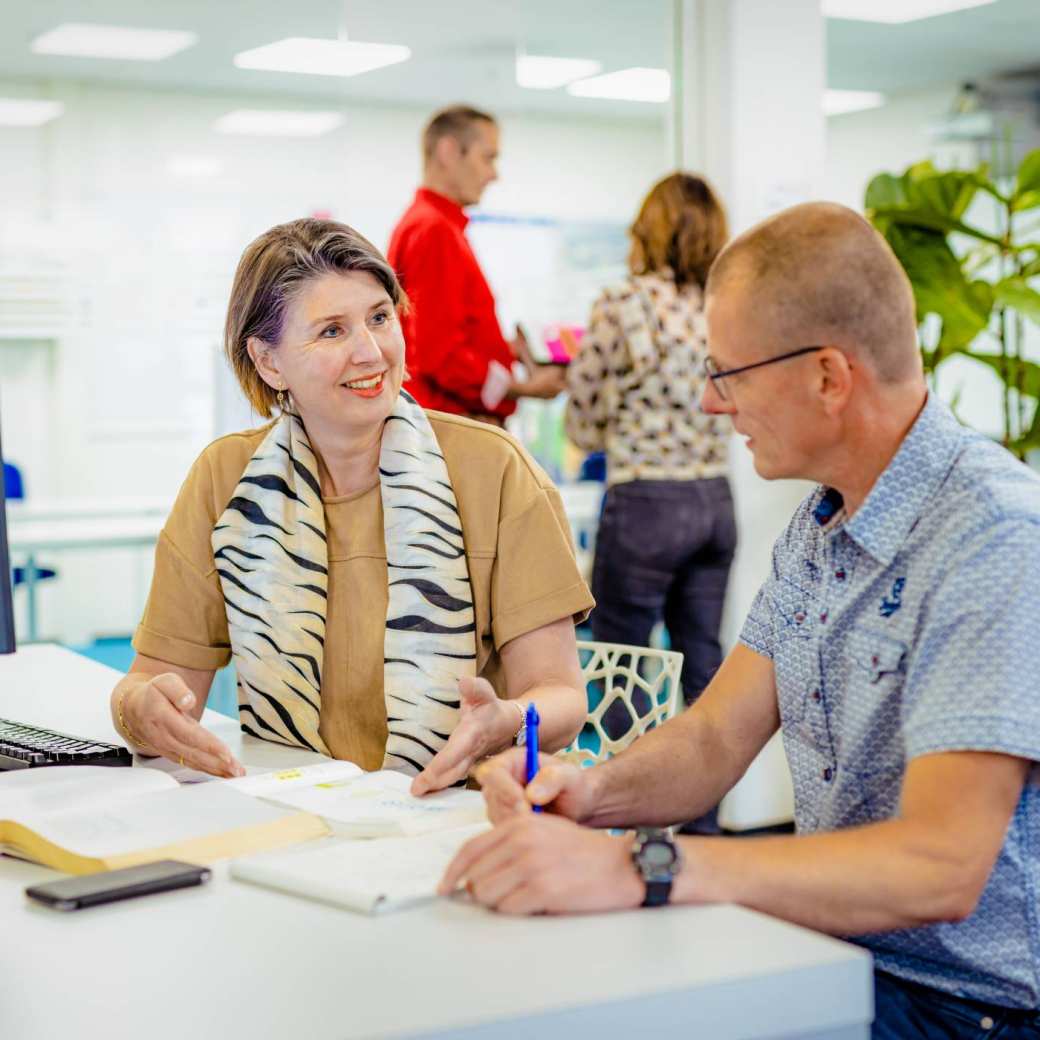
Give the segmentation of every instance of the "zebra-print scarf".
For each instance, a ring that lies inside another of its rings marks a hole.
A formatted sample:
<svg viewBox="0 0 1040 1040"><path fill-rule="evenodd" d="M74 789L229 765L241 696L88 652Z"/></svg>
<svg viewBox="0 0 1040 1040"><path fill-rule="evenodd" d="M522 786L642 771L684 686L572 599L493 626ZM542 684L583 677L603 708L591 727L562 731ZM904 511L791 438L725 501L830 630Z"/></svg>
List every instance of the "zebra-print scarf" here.
<svg viewBox="0 0 1040 1040"><path fill-rule="evenodd" d="M299 416L286 414L272 427L247 466L226 509L214 527L212 546L226 605L233 660L237 671L241 729L263 739L329 753L319 733L328 582L327 538L317 461ZM389 578L389 596L384 645L384 690L389 731L384 767L417 773L444 745L459 719L458 678L475 674L475 621L459 512L444 458L425 411L403 390L383 429L379 466ZM353 599L357 609L366 609L366 589L358 589Z"/></svg>

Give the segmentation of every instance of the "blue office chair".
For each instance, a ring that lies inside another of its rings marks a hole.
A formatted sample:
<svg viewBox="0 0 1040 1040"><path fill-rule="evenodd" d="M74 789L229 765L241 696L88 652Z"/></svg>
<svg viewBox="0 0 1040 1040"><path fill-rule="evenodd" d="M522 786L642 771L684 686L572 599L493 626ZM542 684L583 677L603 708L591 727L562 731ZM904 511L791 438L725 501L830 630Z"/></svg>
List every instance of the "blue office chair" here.
<svg viewBox="0 0 1040 1040"><path fill-rule="evenodd" d="M20 500L25 498L25 492L24 483L21 472L17 466L5 461L3 465L4 477L4 492L7 500ZM37 567L36 572L37 580L45 580L57 577L57 572L51 568ZM25 579L25 568L15 566L12 570L14 585L24 584Z"/></svg>

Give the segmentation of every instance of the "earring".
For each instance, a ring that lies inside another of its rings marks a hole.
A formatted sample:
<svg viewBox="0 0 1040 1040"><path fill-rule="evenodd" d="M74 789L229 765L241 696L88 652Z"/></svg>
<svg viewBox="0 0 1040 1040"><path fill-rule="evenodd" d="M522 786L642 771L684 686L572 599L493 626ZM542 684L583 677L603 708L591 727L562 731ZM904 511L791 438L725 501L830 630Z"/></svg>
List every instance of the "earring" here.
<svg viewBox="0 0 1040 1040"><path fill-rule="evenodd" d="M281 414L286 414L285 395L283 391L279 390L276 396L277 406Z"/></svg>

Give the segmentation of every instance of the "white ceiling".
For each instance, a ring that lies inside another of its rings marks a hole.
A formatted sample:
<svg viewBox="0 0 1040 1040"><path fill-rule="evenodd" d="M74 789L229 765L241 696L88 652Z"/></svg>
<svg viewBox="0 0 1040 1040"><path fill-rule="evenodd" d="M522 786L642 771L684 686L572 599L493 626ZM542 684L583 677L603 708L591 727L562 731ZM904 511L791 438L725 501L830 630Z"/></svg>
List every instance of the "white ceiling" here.
<svg viewBox="0 0 1040 1040"><path fill-rule="evenodd" d="M671 0L145 0L0 0L0 78L43 87L48 80L114 81L174 89L240 92L314 101L357 99L430 108L461 99L501 112L527 111L662 119L664 106L571 97L564 90L530 91L515 86L513 60L517 48L550 55L594 58L608 71L633 65L664 66L671 38ZM897 92L979 78L1040 63L1040 0L1001 0L988 6L903 25L827 22L827 73L829 86ZM348 79L243 70L231 65L234 53L288 36L335 37L342 27L354 41L407 44L413 51L412 61ZM199 44L160 63L120 62L33 55L27 45L34 36L64 21L84 21L141 27L189 30L199 35Z"/></svg>

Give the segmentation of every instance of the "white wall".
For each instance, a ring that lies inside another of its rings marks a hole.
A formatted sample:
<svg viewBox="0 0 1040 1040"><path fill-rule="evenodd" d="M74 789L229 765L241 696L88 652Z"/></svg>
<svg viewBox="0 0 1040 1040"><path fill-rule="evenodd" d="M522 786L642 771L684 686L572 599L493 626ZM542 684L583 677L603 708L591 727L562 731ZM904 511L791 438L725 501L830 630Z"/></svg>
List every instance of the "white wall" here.
<svg viewBox="0 0 1040 1040"><path fill-rule="evenodd" d="M53 83L0 83L0 95L50 96L66 103L64 116L38 129L0 129L0 375L4 401L4 451L12 461L25 460L33 496L174 495L191 462L217 428L219 347L226 295L237 258L248 240L276 222L316 213L350 222L383 248L419 177L419 131L429 112L369 105L345 108L346 126L318 139L232 138L209 129L217 116L236 107L294 107L284 98L175 93ZM484 197L485 211L593 221L628 222L648 185L666 169L663 122L505 117L500 180ZM109 563L105 574L70 559L44 599L44 631L65 634L128 630L137 608L111 589L132 582L131 563ZM208 158L221 166L214 176L192 177L171 173L170 161L183 156ZM14 401L48 400L29 422ZM90 597L62 595L61 589L91 589Z"/></svg>

